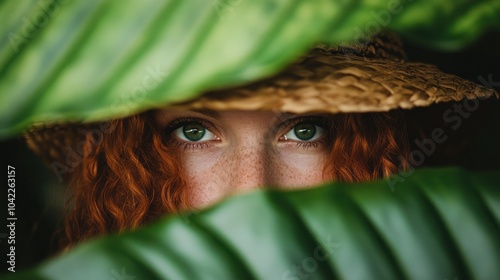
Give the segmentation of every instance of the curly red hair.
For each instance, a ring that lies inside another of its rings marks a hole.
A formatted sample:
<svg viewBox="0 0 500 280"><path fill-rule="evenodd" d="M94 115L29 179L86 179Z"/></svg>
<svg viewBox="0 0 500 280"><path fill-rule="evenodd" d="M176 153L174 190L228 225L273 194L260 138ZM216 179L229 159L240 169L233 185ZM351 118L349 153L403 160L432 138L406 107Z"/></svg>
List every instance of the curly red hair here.
<svg viewBox="0 0 500 280"><path fill-rule="evenodd" d="M395 173L399 170L406 170L409 166L408 160L410 152L410 144L408 139L406 127L402 115L399 115L399 110L386 113L364 113L338 114L334 116L330 122L329 136L332 145L326 172L336 181L351 182L364 182L387 177Z"/></svg>
<svg viewBox="0 0 500 280"><path fill-rule="evenodd" d="M120 119L111 121L112 134L100 134L100 141L93 135L88 134L83 147L84 156L81 163L72 175L70 182L72 189L71 198L69 202L70 213L66 219L65 231L67 239L66 243L70 245L91 237L135 228L162 215L175 212L182 208L184 204L184 195L182 191L185 181L182 170L173 150L167 146L162 132L155 124L152 114L140 114L124 119Z"/></svg>
<svg viewBox="0 0 500 280"><path fill-rule="evenodd" d="M64 245L71 245L92 237L139 227L168 213L174 213L185 208L186 200L183 190L186 182L181 166L162 129L156 123L153 111L122 119L111 121L112 134L102 134L99 141L92 135L87 135L83 149L84 155L82 162L71 178L72 191L70 203L70 213L66 218L65 232L67 239ZM331 116L329 134L331 143L330 162L325 170L336 181L354 182L367 181L385 177L397 172L399 168L406 168L409 151L409 146L405 126L394 112L384 113L340 114Z"/></svg>

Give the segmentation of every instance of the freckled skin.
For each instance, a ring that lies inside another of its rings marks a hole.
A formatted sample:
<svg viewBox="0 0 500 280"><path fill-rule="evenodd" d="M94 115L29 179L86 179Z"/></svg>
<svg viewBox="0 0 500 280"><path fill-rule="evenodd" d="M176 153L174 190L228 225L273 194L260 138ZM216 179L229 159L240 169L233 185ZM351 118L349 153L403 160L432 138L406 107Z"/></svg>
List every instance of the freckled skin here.
<svg viewBox="0 0 500 280"><path fill-rule="evenodd" d="M237 111L218 112L221 117L216 119L197 112L185 111L165 111L161 113L165 122L176 118L188 116L207 119L214 125L216 131L210 130L220 139L216 141L209 141L209 147L198 149L190 149L178 148L182 164L187 175L188 183L187 192L190 206L196 208L202 208L228 196L264 187L293 188L314 185L325 181L323 174L327 149L323 143L312 147L299 146L297 141L280 141L280 137L288 131L276 131L275 124L280 121L276 114L271 112Z"/></svg>

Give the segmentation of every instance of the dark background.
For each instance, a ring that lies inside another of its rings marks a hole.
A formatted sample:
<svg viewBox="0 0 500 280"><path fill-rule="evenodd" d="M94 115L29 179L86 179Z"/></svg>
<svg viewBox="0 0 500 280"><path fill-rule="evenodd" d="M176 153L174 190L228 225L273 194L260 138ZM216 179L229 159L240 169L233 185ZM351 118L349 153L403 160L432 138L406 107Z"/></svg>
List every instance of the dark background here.
<svg viewBox="0 0 500 280"><path fill-rule="evenodd" d="M26 146L22 138L11 138L0 142L1 165L6 179L7 165L14 166L16 171L16 255L16 270L28 267L37 263L56 252L58 239L54 237L63 212L62 198L64 193L64 186L58 182L53 172L44 165ZM500 144L500 117L499 102L481 101L479 110L469 119L465 120L464 127L459 130L453 141L448 141L437 148L444 151L447 145L461 144L461 140L464 136L469 140L461 153L452 158L443 157L441 153L437 152L426 159L425 165L437 165L456 164L475 169L483 169L500 168ZM490 32L485 34L472 45L458 52L439 52L404 42L408 57L407 61L415 61L429 63L436 65L444 72L451 73L480 84L478 77L483 76L487 81L490 74L493 81L500 83L500 32ZM427 128L436 127L444 111L450 108L448 103L434 108L415 110L422 116L422 120L427 119ZM6 259L7 249L7 228L3 226L0 229L0 251L2 255L1 260ZM6 220L7 202L4 195L2 199L2 225ZM500 93L500 86L496 86L495 90ZM7 271L3 269L0 273Z"/></svg>
<svg viewBox="0 0 500 280"><path fill-rule="evenodd" d="M495 99L480 101L477 111L472 112L470 117L463 120L462 126L455 131L442 123L444 111L451 109L453 104L440 104L425 108L411 109L413 115L430 131L437 127L442 127L451 139L436 148L441 149L426 159L425 165L431 166L442 165L460 165L469 169L500 169L500 102ZM480 79L481 75L487 82L491 79L495 91L500 94L500 31L491 31L484 34L473 44L457 52L443 52L431 50L404 41L408 61L422 62L436 65L441 71L462 77L478 84L482 84ZM457 151L456 155L452 155L449 151Z"/></svg>

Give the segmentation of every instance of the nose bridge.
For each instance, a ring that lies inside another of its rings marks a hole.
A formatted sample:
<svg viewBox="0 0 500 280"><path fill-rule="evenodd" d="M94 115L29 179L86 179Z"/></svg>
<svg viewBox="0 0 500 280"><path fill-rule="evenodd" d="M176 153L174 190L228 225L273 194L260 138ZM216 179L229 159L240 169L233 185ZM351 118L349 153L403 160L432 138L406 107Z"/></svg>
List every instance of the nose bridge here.
<svg viewBox="0 0 500 280"><path fill-rule="evenodd" d="M232 162L233 166L231 175L233 184L234 184L233 189L238 192L260 188L269 184L270 184L268 177L269 161L271 160L264 144L255 142L251 144L247 143L237 146L236 156Z"/></svg>

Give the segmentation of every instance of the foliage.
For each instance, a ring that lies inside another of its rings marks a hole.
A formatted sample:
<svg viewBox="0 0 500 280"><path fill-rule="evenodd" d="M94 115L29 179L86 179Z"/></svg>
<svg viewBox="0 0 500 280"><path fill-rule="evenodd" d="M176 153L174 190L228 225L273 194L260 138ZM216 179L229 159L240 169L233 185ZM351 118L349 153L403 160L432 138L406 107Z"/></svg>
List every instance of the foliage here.
<svg viewBox="0 0 500 280"><path fill-rule="evenodd" d="M381 0L301 0L131 1L40 1L36 3L11 0L0 3L0 117L0 137L14 136L34 122L93 121L129 115L144 110L195 97L204 91L246 83L274 74L318 42L342 43L366 36L383 28L393 29L410 40L435 48L451 50L465 46L489 28L500 27L500 2L495 0L470 1L432 0L385 1ZM29 271L9 275L7 279L150 279L232 279L236 278L319 279L351 278L370 279L445 279L466 278L491 279L500 275L500 195L496 185L500 178L500 172L471 173L458 169L419 170L392 191L384 181L356 185L332 184L317 189L283 193L269 190L231 199L206 211L168 218L152 226L119 236L111 236L85 244L67 254Z"/></svg>
<svg viewBox="0 0 500 280"><path fill-rule="evenodd" d="M204 91L249 82L275 73L317 42L338 43L369 35L383 28L391 28L413 40L438 48L455 49L469 43L489 27L500 26L500 2L494 0L472 1L392 0L366 0L344 1L322 0L299 1L285 0L261 0L119 1L74 1L60 0L32 2L11 0L0 2L0 17L3 23L0 30L0 137L12 136L34 122L55 122L82 120L91 121L123 116L169 103L194 97Z"/></svg>
<svg viewBox="0 0 500 280"><path fill-rule="evenodd" d="M111 236L85 244L67 254L28 272L18 272L8 279L111 279L120 275L142 279L370 279L493 279L500 274L500 191L497 186L500 176L500 172L469 172L456 168L419 170L392 190L386 181L365 184L349 185L334 183L316 189L287 192L268 190L232 198L210 209L201 212L167 218L152 226L119 236Z"/></svg>

